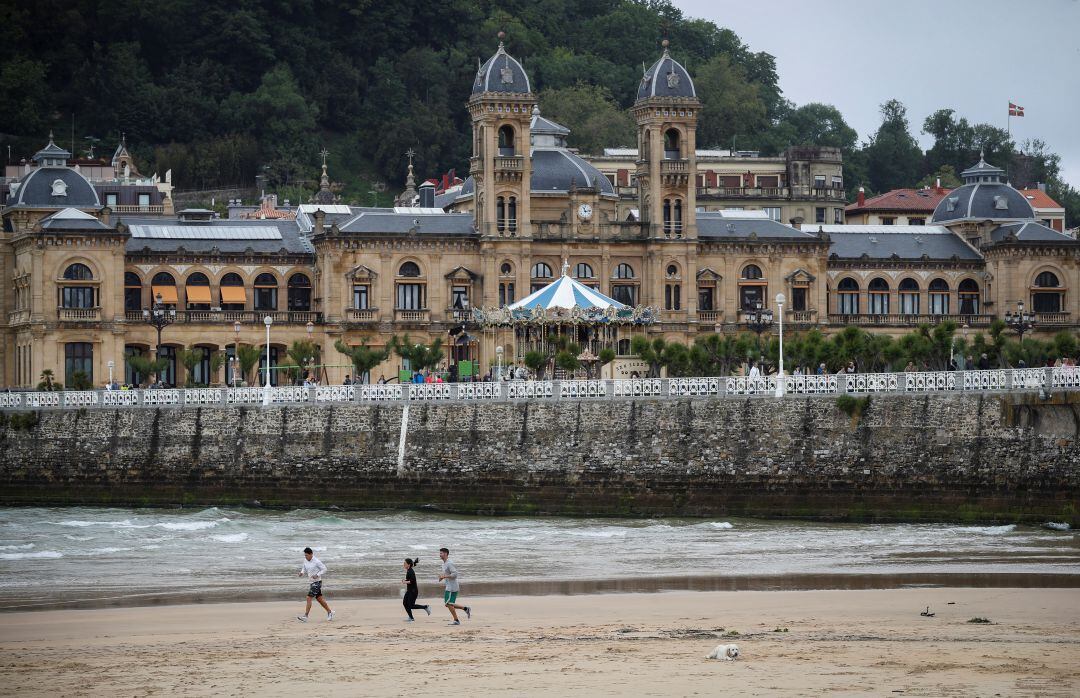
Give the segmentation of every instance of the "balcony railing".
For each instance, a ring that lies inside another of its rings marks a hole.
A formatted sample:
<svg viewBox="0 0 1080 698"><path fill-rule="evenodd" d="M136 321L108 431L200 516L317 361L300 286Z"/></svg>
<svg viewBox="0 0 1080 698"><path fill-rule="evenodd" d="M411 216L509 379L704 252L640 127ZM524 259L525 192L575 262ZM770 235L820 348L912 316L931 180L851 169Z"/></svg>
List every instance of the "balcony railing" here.
<svg viewBox="0 0 1080 698"><path fill-rule="evenodd" d="M496 170L504 170L521 171L523 167L523 158L520 156L501 156L501 155L495 158L494 165Z"/></svg>
<svg viewBox="0 0 1080 698"><path fill-rule="evenodd" d="M749 198L788 199L790 190L786 187L697 187L697 197Z"/></svg>
<svg viewBox="0 0 1080 698"><path fill-rule="evenodd" d="M785 311L785 321L798 324L815 324L817 321L817 309L809 310L789 310Z"/></svg>
<svg viewBox="0 0 1080 698"><path fill-rule="evenodd" d="M1040 326L1050 326L1069 325L1071 322L1069 312L1039 313L1035 313L1035 324L1037 329Z"/></svg>
<svg viewBox="0 0 1080 698"><path fill-rule="evenodd" d="M309 322L320 325L323 321L322 313L313 311L269 311L247 310L241 311L223 310L219 311L211 310L177 310L175 322L185 324L230 324L236 322L247 324L259 325L263 324L265 316L270 315L274 324L305 324ZM124 318L129 322L134 323L143 322L143 315L141 310L126 310Z"/></svg>
<svg viewBox="0 0 1080 698"><path fill-rule="evenodd" d="M118 205L110 206L114 213L133 213L156 214L160 215L164 213L164 205Z"/></svg>
<svg viewBox="0 0 1080 698"><path fill-rule="evenodd" d="M966 325L970 327L989 327L994 315L946 314L891 314L829 314L829 323L835 325L881 326L913 327L922 324L936 325L946 321L952 321L961 326Z"/></svg>
<svg viewBox="0 0 1080 698"><path fill-rule="evenodd" d="M661 161L661 174L685 174L689 172L689 164L687 160L672 160L666 159Z"/></svg>
<svg viewBox="0 0 1080 698"><path fill-rule="evenodd" d="M394 313L396 322L409 323L427 323L430 319L430 309L415 310L395 309Z"/></svg>
<svg viewBox="0 0 1080 698"><path fill-rule="evenodd" d="M346 317L348 322L367 323L378 321L379 313L377 308L349 308L346 312Z"/></svg>
<svg viewBox="0 0 1080 698"><path fill-rule="evenodd" d="M8 323L12 325L28 323L30 320L30 310L17 310L9 312L8 317Z"/></svg>
<svg viewBox="0 0 1080 698"><path fill-rule="evenodd" d="M722 310L698 310L698 319L699 323L718 324L723 323L724 311Z"/></svg>
<svg viewBox="0 0 1080 698"><path fill-rule="evenodd" d="M70 308L58 307L58 320L65 322L99 322L101 319L101 308Z"/></svg>

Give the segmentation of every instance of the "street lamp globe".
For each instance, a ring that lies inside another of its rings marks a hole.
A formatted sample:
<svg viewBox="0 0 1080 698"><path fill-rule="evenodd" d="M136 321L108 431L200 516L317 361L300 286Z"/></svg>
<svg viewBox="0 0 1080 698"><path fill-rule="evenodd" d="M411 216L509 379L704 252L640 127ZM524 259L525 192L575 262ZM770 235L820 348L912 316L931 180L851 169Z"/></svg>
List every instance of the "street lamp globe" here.
<svg viewBox="0 0 1080 698"><path fill-rule="evenodd" d="M314 323L310 321L306 323L306 331L308 335L309 339L311 337L314 331Z"/></svg>
<svg viewBox="0 0 1080 698"><path fill-rule="evenodd" d="M238 335L242 329L242 325L240 321L235 321L233 325L234 332Z"/></svg>
<svg viewBox="0 0 1080 698"><path fill-rule="evenodd" d="M778 293L775 299L778 306L782 306L786 301L786 296L782 293Z"/></svg>
<svg viewBox="0 0 1080 698"><path fill-rule="evenodd" d="M263 320L264 324L266 327L270 327L273 323L273 319L270 315L266 315Z"/></svg>

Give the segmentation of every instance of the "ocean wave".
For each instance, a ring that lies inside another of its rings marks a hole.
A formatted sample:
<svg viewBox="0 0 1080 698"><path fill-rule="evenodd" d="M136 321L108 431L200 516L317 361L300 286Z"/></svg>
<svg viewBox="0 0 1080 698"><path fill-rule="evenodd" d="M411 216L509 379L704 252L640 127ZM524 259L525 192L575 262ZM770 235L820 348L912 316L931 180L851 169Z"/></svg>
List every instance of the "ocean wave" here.
<svg viewBox="0 0 1080 698"><path fill-rule="evenodd" d="M4 545L0 546L0 551L8 551L25 550L29 550L35 547L35 544L31 543L26 544L18 545Z"/></svg>
<svg viewBox="0 0 1080 698"><path fill-rule="evenodd" d="M155 527L173 531L196 531L209 529L217 526L221 523L230 522L229 518L222 518L215 521L196 521L174 522L169 522L154 524Z"/></svg>
<svg viewBox="0 0 1080 698"><path fill-rule="evenodd" d="M1018 529L1014 523L1009 525L991 526L981 526L961 527L953 530L964 533L972 533L984 535L1002 535L1010 533Z"/></svg>
<svg viewBox="0 0 1080 698"><path fill-rule="evenodd" d="M149 528L151 524L143 525L133 524L130 520L126 519L122 521L97 521L71 520L58 522L54 525L69 527L83 528L95 526L107 526L113 528L133 528L138 529Z"/></svg>
<svg viewBox="0 0 1080 698"><path fill-rule="evenodd" d="M428 548L430 547L423 545L408 545L409 549L414 550L421 550L421 551L430 549Z"/></svg>
<svg viewBox="0 0 1080 698"><path fill-rule="evenodd" d="M132 550L132 548L125 548L107 547L96 549L90 550L85 553L91 555L102 554L108 554Z"/></svg>
<svg viewBox="0 0 1080 698"><path fill-rule="evenodd" d="M37 552L15 553L0 553L0 560L14 561L18 560L37 559L52 559L64 557L62 553L53 551L39 551Z"/></svg>
<svg viewBox="0 0 1080 698"><path fill-rule="evenodd" d="M628 532L624 530L610 531L580 531L564 530L560 532L565 534L578 537L599 538L625 537Z"/></svg>
<svg viewBox="0 0 1080 698"><path fill-rule="evenodd" d="M735 527L729 522L710 522L709 525L714 528L719 529L732 529Z"/></svg>
<svg viewBox="0 0 1080 698"><path fill-rule="evenodd" d="M65 534L65 538L69 540L80 542L84 542L92 540L96 537L92 536L76 536Z"/></svg>
<svg viewBox="0 0 1080 698"><path fill-rule="evenodd" d="M248 534L241 532L241 533L217 535L210 536L213 539L221 542L230 543L237 543L246 541L248 538Z"/></svg>

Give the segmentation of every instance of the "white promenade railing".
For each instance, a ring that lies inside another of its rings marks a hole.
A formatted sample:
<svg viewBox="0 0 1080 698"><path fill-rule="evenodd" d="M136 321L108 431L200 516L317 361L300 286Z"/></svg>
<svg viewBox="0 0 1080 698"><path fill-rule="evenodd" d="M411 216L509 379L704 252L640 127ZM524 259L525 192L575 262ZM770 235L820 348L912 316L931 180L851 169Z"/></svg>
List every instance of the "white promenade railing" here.
<svg viewBox="0 0 1080 698"><path fill-rule="evenodd" d="M588 400L714 398L755 398L776 396L778 377L773 375L756 378L742 376L657 379L482 382L472 383L341 385L309 387L287 386L270 388L270 405L393 402L443 402L461 400L476 402ZM843 394L887 394L1080 390L1080 367L1067 366L1055 368L984 370L946 372L870 373L788 376L783 379L783 393L793 396ZM207 406L261 406L267 404L267 389L262 387L102 391L0 392L0 410Z"/></svg>

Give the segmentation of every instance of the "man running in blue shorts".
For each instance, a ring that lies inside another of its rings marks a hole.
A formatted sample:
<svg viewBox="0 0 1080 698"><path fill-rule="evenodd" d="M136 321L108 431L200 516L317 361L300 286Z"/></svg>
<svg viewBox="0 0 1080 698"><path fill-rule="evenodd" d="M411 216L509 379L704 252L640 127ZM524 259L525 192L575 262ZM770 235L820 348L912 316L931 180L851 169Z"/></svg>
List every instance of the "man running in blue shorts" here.
<svg viewBox="0 0 1080 698"><path fill-rule="evenodd" d="M467 606L457 605L456 602L460 587L457 570L453 563L448 560L449 552L448 548L440 548L440 558L443 562L442 573L437 579L445 584L444 603L454 619L449 625L461 625L457 613L457 609L463 610L468 618L471 618L471 608Z"/></svg>
<svg viewBox="0 0 1080 698"><path fill-rule="evenodd" d="M327 567L318 558L314 557L312 549L309 547L304 549L305 560L298 575L302 577L306 574L311 581L307 596L305 614L296 618L302 622L307 622L311 608L313 599L317 601L328 613L327 621L333 621L333 613L323 597L322 590L322 576L327 572Z"/></svg>

